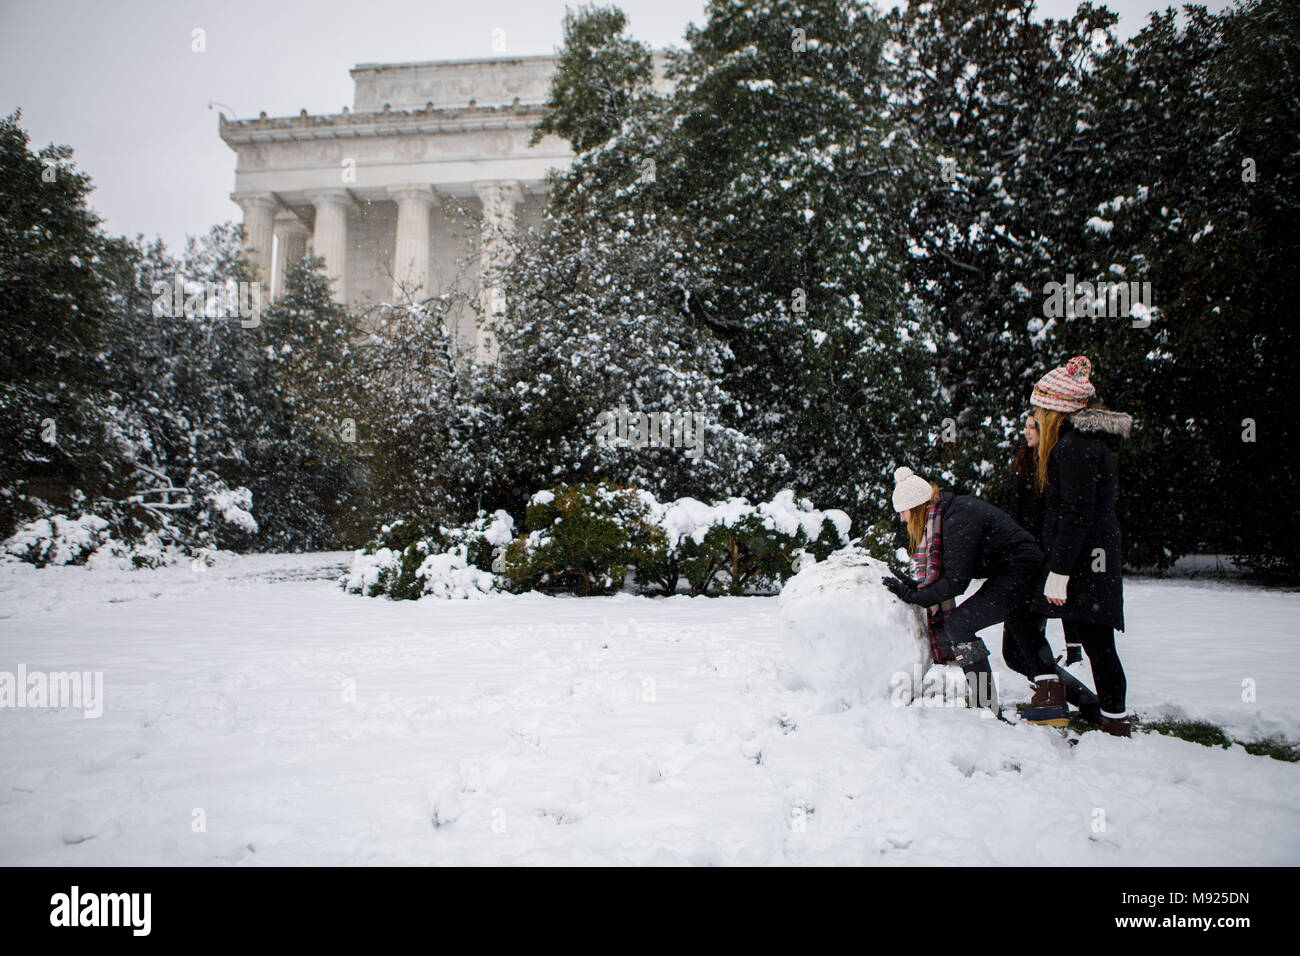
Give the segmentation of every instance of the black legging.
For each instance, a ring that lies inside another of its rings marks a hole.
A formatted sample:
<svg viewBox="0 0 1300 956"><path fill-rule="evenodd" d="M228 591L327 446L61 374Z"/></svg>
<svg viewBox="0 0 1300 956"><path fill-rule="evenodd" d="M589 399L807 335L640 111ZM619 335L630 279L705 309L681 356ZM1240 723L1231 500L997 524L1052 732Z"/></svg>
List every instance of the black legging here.
<svg viewBox="0 0 1300 956"><path fill-rule="evenodd" d="M1006 619L1003 635L1003 658L1008 667L1032 681L1039 677L1056 673L1056 663L1045 634L1046 619L1033 613L1027 600L1012 610Z"/></svg>
<svg viewBox="0 0 1300 956"><path fill-rule="evenodd" d="M1046 662L1051 656L1051 649L1045 637L1047 618L1027 612L1008 619L1004 628L1002 652L1004 661L1008 667L1034 683L1039 676L1055 673L1065 684L1067 702L1079 709L1084 718L1094 723L1100 722L1100 705L1096 694L1060 664ZM1027 653L1039 653L1038 664L1031 663ZM1041 650L1026 652L1026 647L1041 648Z"/></svg>
<svg viewBox="0 0 1300 956"><path fill-rule="evenodd" d="M1125 714L1126 696L1126 677L1115 646L1113 629L1102 625L1076 620L1062 620L1066 642L1081 644L1089 659L1102 711L1114 715Z"/></svg>

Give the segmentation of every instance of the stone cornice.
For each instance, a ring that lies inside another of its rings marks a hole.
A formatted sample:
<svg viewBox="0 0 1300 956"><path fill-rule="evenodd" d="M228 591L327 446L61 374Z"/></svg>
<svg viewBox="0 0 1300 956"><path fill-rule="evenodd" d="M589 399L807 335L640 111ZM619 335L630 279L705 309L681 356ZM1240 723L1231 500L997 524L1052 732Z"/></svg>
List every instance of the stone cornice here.
<svg viewBox="0 0 1300 956"><path fill-rule="evenodd" d="M366 72L399 71L414 69L456 67L460 66L498 64L504 66L521 63L534 63L544 61L550 61L558 64L559 58L558 54L536 54L530 55L453 59L429 61L379 62L362 63L356 64L349 73Z"/></svg>
<svg viewBox="0 0 1300 956"><path fill-rule="evenodd" d="M472 107L457 109L430 109L414 111L386 111L317 115L301 114L297 116L228 121L219 113L219 128L222 139L231 147L252 143L466 132L505 129L531 129L543 116L543 108L513 105L504 107Z"/></svg>

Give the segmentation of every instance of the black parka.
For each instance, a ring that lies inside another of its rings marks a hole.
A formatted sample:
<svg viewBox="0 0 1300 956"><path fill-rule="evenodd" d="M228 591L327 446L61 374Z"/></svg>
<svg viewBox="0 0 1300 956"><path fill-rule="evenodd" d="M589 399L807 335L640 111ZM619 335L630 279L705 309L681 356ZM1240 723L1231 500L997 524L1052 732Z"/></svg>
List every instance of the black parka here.
<svg viewBox="0 0 1300 956"><path fill-rule="evenodd" d="M939 503L942 511L941 538L941 574L938 580L917 592L918 602L929 608L963 594L973 578L992 578L1011 573L1023 573L1032 581L1033 567L1042 560L1042 554L1032 536L998 508L978 498L943 491Z"/></svg>
<svg viewBox="0 0 1300 956"><path fill-rule="evenodd" d="M1046 557L1034 609L1049 617L1091 622L1120 630L1124 630L1121 537L1116 508L1118 489L1118 451L1131 430L1132 419L1128 414L1090 407L1071 415L1064 424L1048 461L1041 540ZM1041 591L1048 571L1069 576L1066 603L1062 606L1050 605Z"/></svg>
<svg viewBox="0 0 1300 956"><path fill-rule="evenodd" d="M1006 480L999 504L1000 508L1018 524L1037 539L1041 533L1044 509L1043 498L1035 490L1033 472L1034 452L1023 443L1016 456L1016 462L1020 463L1023 455L1028 457L1029 466L1023 469L1014 468Z"/></svg>

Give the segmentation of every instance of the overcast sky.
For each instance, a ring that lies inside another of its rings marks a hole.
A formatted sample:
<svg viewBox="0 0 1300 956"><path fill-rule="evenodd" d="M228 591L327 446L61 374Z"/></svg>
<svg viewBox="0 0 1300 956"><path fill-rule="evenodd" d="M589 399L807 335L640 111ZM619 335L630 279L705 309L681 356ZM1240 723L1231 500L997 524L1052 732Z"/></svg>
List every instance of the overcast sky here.
<svg viewBox="0 0 1300 956"><path fill-rule="evenodd" d="M303 107L312 113L335 113L354 99L349 69L357 63L472 58L492 55L493 30L504 29L507 55L550 54L560 42L564 0L91 0L0 0L0 114L19 108L36 149L52 141L73 146L76 166L91 175L96 188L90 200L112 233L158 235L177 250L187 234L200 234L217 222L241 217L229 194L234 186L234 153L219 139L214 99L240 118L296 115ZM628 14L632 35L656 48L679 44L687 23L703 21L704 0L612 0ZM1129 36L1143 26L1147 11L1170 5L1146 0L1110 0L1109 6L1121 13L1120 32ZM1069 15L1074 0L1046 0L1039 5L1044 17ZM206 53L192 52L192 30L206 30ZM1221 9L1228 0L1209 0L1210 9Z"/></svg>

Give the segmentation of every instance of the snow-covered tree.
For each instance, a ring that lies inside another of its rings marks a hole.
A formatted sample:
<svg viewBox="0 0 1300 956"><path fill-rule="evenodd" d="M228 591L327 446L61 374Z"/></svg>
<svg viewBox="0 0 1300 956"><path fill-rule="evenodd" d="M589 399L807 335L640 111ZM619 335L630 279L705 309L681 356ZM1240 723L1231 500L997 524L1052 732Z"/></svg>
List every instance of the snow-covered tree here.
<svg viewBox="0 0 1300 956"><path fill-rule="evenodd" d="M1276 510L1268 504L1286 499L1297 477L1293 464L1300 410L1291 382L1300 359L1300 336L1289 317L1300 268L1300 244L1295 227L1300 199L1300 9L1284 0L1257 0L1213 14L1198 6L1152 15L1147 26L1127 43L1109 50L1083 90L1078 112L1086 136L1073 165L1074 181L1061 227L1075 246L1067 262L1079 279L1150 283L1153 311L1137 310L1129 317L1079 317L1054 330L1061 354L1086 350L1097 357L1103 397L1114 407L1134 412L1140 425L1125 463L1124 525L1127 543L1140 560L1163 563L1189 551L1230 551L1272 570L1300 571L1300 527L1293 509Z"/></svg>
<svg viewBox="0 0 1300 956"><path fill-rule="evenodd" d="M997 491L1009 460L1008 437L1021 425L1034 380L1057 363L1043 311L1043 287L1050 281L1064 282L1076 241L1062 226L1090 147L1078 111L1081 87L1101 52L1109 47L1113 13L1084 4L1070 20L1041 19L1032 0L935 0L890 11L892 109L924 145L923 183L908 214L911 254L908 274L934 323L935 371L940 388L931 425L939 434L931 455L943 461L946 479L975 492Z"/></svg>
<svg viewBox="0 0 1300 956"><path fill-rule="evenodd" d="M0 337L0 447L0 535L6 535L20 516L40 513L44 496L111 494L114 475L101 412L103 324L110 310L110 274L121 247L101 233L98 218L89 207L90 178L73 167L70 147L51 145L33 152L18 112L0 120Z"/></svg>
<svg viewBox="0 0 1300 956"><path fill-rule="evenodd" d="M913 175L915 145L888 113L878 65L884 30L869 8L842 0L713 3L705 26L688 32L689 49L672 57L676 89L663 99L640 87L609 139L593 144L551 185L552 219L538 244L517 257L512 339L502 357L528 406L549 418L554 479L577 480L606 475L656 486L654 473L606 471L604 452L585 441L593 415L614 405L701 408L729 429L737 451L710 470L659 474L663 493L760 494L790 482L829 503L878 505L900 450L916 446L929 390L922 328L911 307L901 271L905 250L900 195Z"/></svg>

